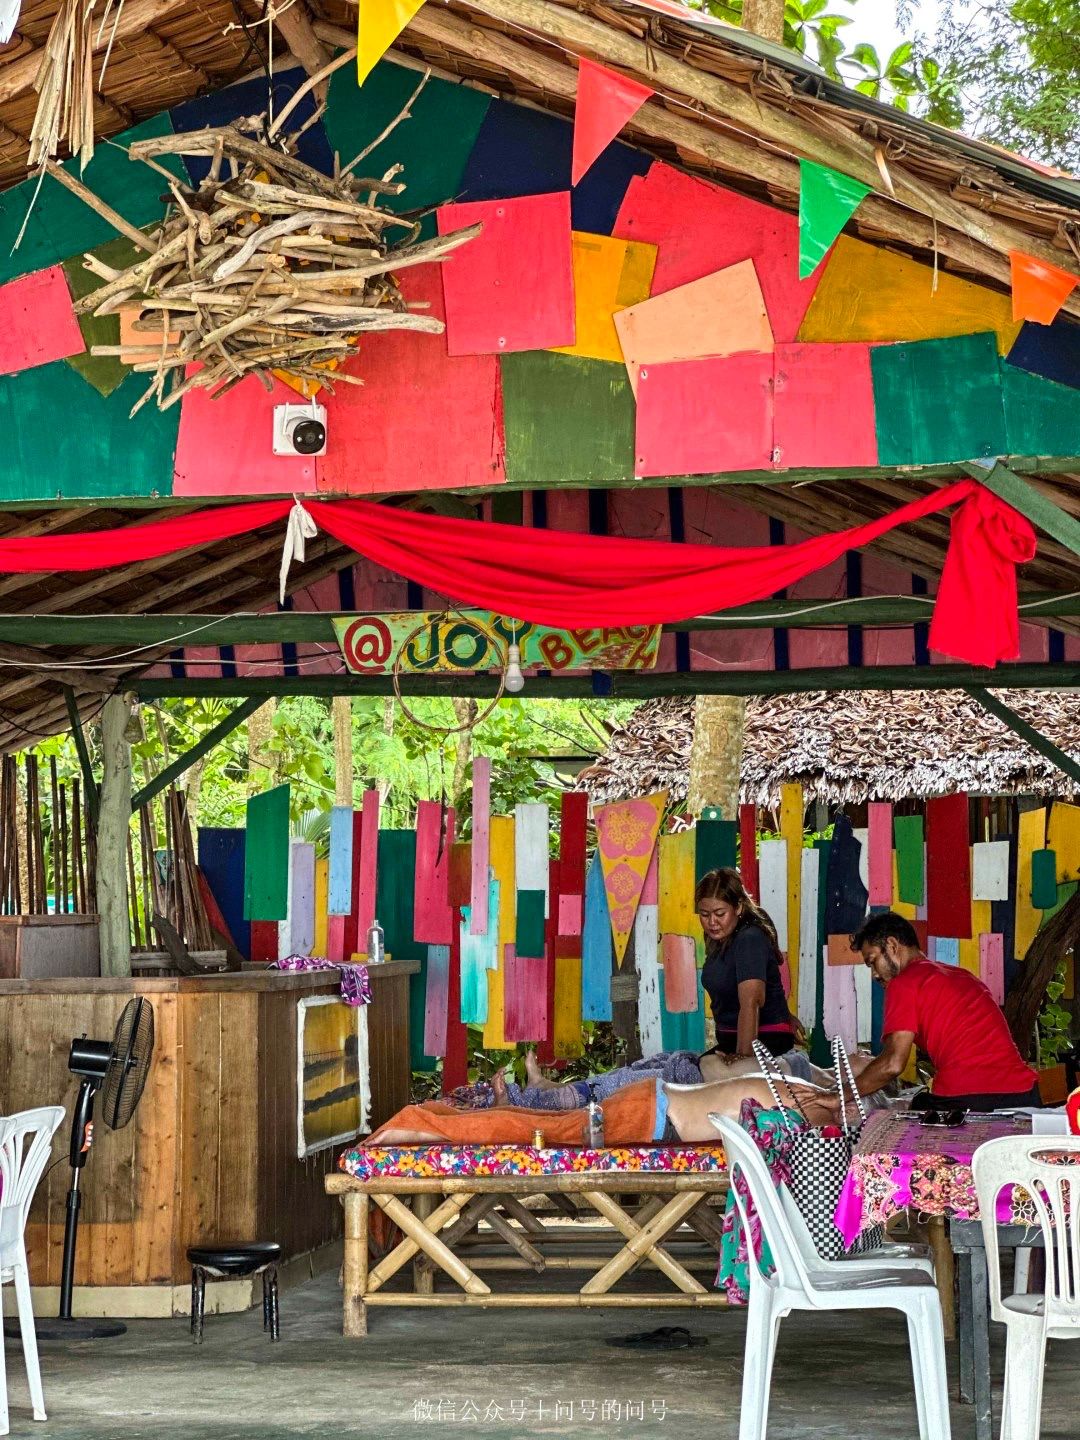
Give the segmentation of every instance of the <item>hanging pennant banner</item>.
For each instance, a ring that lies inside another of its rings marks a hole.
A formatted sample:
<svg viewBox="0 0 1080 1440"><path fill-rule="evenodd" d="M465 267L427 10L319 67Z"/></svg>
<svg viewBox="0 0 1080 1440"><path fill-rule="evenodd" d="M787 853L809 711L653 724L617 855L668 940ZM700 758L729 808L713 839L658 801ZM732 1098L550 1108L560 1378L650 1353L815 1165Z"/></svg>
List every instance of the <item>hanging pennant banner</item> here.
<svg viewBox="0 0 1080 1440"><path fill-rule="evenodd" d="M806 160L801 160L799 220L800 233L799 274L801 280L812 275L862 200L870 191L870 187L839 172Z"/></svg>
<svg viewBox="0 0 1080 1440"><path fill-rule="evenodd" d="M669 794L665 791L633 800L600 807L595 813L599 853L614 942L616 962L621 966L649 868Z"/></svg>
<svg viewBox="0 0 1080 1440"><path fill-rule="evenodd" d="M348 669L356 674L389 674L397 666L402 673L467 672L502 669L507 648L516 636L523 668L537 667L559 672L581 669L651 670L658 662L660 626L630 626L606 629L556 630L526 622L515 622L487 611L458 611L448 616L442 612L407 612L333 618L334 631ZM502 643L494 642L491 631Z"/></svg>
<svg viewBox="0 0 1080 1440"><path fill-rule="evenodd" d="M1080 281L1077 276L1051 264L1015 250L1010 252L1013 318L1048 325L1052 322L1063 304Z"/></svg>
<svg viewBox="0 0 1080 1440"><path fill-rule="evenodd" d="M362 85L376 64L391 46L405 27L421 7L423 0L362 0L358 7L357 82Z"/></svg>
<svg viewBox="0 0 1080 1440"><path fill-rule="evenodd" d="M576 185L598 157L616 137L628 121L655 92L648 86L612 71L582 57L579 62L572 163L572 184Z"/></svg>

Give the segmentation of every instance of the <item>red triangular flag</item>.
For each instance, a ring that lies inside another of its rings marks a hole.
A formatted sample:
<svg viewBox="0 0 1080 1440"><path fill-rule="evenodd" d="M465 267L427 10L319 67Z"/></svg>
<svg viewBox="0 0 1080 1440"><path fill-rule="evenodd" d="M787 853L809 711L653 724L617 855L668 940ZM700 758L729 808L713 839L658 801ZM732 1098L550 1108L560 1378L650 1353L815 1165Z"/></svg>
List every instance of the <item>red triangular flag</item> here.
<svg viewBox="0 0 1080 1440"><path fill-rule="evenodd" d="M584 58L580 58L576 105L572 169L572 184L576 185L598 157L615 138L627 122L655 92L648 86L617 73Z"/></svg>
<svg viewBox="0 0 1080 1440"><path fill-rule="evenodd" d="M1063 304L1080 281L1078 277L1060 268L1013 249L1010 254L1014 320L1026 320L1048 325L1052 322Z"/></svg>

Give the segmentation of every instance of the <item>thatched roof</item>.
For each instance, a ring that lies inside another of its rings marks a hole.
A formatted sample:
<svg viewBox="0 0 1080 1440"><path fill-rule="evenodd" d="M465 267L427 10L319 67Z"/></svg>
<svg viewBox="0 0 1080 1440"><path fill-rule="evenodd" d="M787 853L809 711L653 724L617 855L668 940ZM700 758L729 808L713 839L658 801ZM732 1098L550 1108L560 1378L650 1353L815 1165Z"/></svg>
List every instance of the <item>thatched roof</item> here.
<svg viewBox="0 0 1080 1440"><path fill-rule="evenodd" d="M776 805L782 782L802 782L807 798L836 803L922 798L958 791L989 796L1019 794L1074 798L1077 785L963 691L817 692L748 699L741 793L743 802ZM626 725L614 733L604 755L578 778L596 802L604 802L662 788L671 790L673 800L685 799L693 720L693 699L664 699L644 703ZM1080 761L1080 693L1000 691L999 696L1015 712Z"/></svg>

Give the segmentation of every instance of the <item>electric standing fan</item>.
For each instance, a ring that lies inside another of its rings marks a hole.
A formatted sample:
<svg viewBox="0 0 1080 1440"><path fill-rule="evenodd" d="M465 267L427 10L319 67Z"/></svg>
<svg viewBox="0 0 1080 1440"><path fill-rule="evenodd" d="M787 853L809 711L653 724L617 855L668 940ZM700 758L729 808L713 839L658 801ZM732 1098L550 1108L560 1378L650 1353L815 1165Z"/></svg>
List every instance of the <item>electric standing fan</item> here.
<svg viewBox="0 0 1080 1440"><path fill-rule="evenodd" d="M82 1078L74 1110L69 1151L72 1179L68 1194L58 1317L38 1319L35 1326L39 1340L100 1338L125 1333L127 1326L115 1320L72 1318L72 1296L79 1213L81 1203L80 1178L93 1142L95 1098L100 1090L104 1123L115 1131L128 1125L143 1091L152 1058L154 1039L154 1019L151 1004L141 996L130 1000L119 1018L111 1041L88 1040L85 1036L72 1040L67 1068Z"/></svg>

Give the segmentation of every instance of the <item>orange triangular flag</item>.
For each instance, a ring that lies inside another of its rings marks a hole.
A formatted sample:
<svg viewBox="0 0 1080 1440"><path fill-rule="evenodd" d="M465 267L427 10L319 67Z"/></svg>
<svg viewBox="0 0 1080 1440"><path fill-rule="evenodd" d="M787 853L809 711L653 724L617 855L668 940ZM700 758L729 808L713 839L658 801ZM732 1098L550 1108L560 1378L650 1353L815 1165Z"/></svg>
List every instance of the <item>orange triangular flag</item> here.
<svg viewBox="0 0 1080 1440"><path fill-rule="evenodd" d="M612 935L617 965L621 967L667 804L669 792L663 791L629 801L614 803L598 808L594 815L597 831L598 850L611 923Z"/></svg>
<svg viewBox="0 0 1080 1440"><path fill-rule="evenodd" d="M576 185L589 168L635 113L655 92L650 87L581 57L579 63L572 165L572 184Z"/></svg>
<svg viewBox="0 0 1080 1440"><path fill-rule="evenodd" d="M1015 250L1010 252L1013 311L1013 320L1026 320L1048 325L1052 322L1065 301L1080 282L1080 278L1058 267Z"/></svg>

